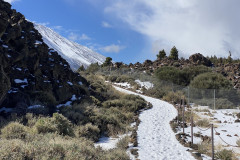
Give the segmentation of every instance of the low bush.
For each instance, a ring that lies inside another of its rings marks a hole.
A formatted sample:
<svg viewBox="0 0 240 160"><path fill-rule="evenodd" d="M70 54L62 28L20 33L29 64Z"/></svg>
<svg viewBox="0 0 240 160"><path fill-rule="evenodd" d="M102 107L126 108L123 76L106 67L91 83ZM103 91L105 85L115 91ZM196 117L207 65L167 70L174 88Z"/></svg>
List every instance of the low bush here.
<svg viewBox="0 0 240 160"><path fill-rule="evenodd" d="M35 138L31 141L23 141L18 139L8 140L4 139L0 141L0 159L17 159L21 160L28 159L64 159L73 160L77 159L82 160L92 159L105 160L119 159L120 160L129 160L127 153L126 155L126 150L119 149L115 149L107 151L105 151L100 148L95 148L93 142L86 139L81 138L77 138L65 137L59 135L53 134L47 134L43 135L35 135Z"/></svg>
<svg viewBox="0 0 240 160"><path fill-rule="evenodd" d="M196 123L197 126L206 128L210 126L210 123L208 119L204 118L205 119L198 120Z"/></svg>
<svg viewBox="0 0 240 160"><path fill-rule="evenodd" d="M210 154L211 150L211 143L209 141L205 141L197 144L198 148L198 152L202 154L205 154L210 155L211 153Z"/></svg>
<svg viewBox="0 0 240 160"><path fill-rule="evenodd" d="M81 138L79 137L83 137L91 140L95 142L98 141L98 140L100 136L100 131L98 127L93 125L90 123L87 124L83 126L77 126L75 129L75 133L76 137Z"/></svg>
<svg viewBox="0 0 240 160"><path fill-rule="evenodd" d="M197 76L191 81L190 86L194 88L205 89L221 89L223 88L228 89L233 87L232 83L226 78L223 75L218 73L208 72L209 73L204 73Z"/></svg>
<svg viewBox="0 0 240 160"><path fill-rule="evenodd" d="M216 158L222 160L231 160L235 159L233 152L233 151L225 149L221 150L216 153Z"/></svg>
<svg viewBox="0 0 240 160"><path fill-rule="evenodd" d="M175 104L179 104L181 101L181 99L183 99L186 105L186 99L183 93L179 91L175 92L171 92L173 91L169 92L163 97L163 101L164 100L171 103Z"/></svg>
<svg viewBox="0 0 240 160"><path fill-rule="evenodd" d="M35 130L38 134L43 133L43 134L48 133L52 133L57 132L57 128L56 125L55 125L50 117L41 117L43 118L39 118L35 124L34 127Z"/></svg>
<svg viewBox="0 0 240 160"><path fill-rule="evenodd" d="M125 150L129 147L128 146L130 140L129 136L126 136L122 138L118 141L117 146L117 148L119 148L123 150Z"/></svg>
<svg viewBox="0 0 240 160"><path fill-rule="evenodd" d="M28 133L27 132L27 127L17 122L11 122L2 129L1 130L1 137L7 139L25 139L25 137L26 137Z"/></svg>
<svg viewBox="0 0 240 160"><path fill-rule="evenodd" d="M122 133L124 133L128 130L127 129L129 118L128 121L123 121L123 122L121 121L127 117L119 110L120 111L115 111L118 109L100 109L95 111L94 115L90 117L91 120L93 124L98 126L102 133L104 133L108 135L109 136L115 136Z"/></svg>
<svg viewBox="0 0 240 160"><path fill-rule="evenodd" d="M39 118L37 122L35 123L34 127L37 133L52 133L56 132L61 135L66 135L71 136L75 135L73 133L72 125L70 121L67 118L60 114L54 112L53 117L45 117Z"/></svg>

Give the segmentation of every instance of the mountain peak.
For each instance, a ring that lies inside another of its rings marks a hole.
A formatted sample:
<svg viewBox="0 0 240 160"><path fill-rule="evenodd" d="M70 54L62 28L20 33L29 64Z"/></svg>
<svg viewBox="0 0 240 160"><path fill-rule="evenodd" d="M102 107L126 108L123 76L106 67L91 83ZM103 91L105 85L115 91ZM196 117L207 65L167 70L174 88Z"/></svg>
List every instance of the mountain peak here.
<svg viewBox="0 0 240 160"><path fill-rule="evenodd" d="M51 29L45 26L35 23L34 22L34 26L39 32L42 36L43 37L43 41L51 48L58 52L61 57L65 59L69 64L72 70L75 71L82 65L86 68L87 67L92 63L97 63L101 64L105 61L106 57L100 54L95 52L87 47L83 46L79 44L69 40L63 37Z"/></svg>

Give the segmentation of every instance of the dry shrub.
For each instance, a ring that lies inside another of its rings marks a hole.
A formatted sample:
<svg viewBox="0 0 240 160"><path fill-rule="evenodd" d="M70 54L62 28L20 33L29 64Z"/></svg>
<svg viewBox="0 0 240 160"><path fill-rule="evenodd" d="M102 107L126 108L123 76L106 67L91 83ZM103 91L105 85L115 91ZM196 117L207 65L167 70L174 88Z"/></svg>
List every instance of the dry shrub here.
<svg viewBox="0 0 240 160"><path fill-rule="evenodd" d="M122 138L118 141L117 146L117 148L124 150L125 150L129 147L128 146L130 139L130 137L128 136L126 136Z"/></svg>
<svg viewBox="0 0 240 160"><path fill-rule="evenodd" d="M205 119L198 120L196 123L197 126L206 128L210 126L210 123L208 119L204 118Z"/></svg>
<svg viewBox="0 0 240 160"><path fill-rule="evenodd" d="M66 135L71 136L75 135L73 133L72 125L70 121L65 117L62 115L58 113L54 113L53 116L54 117L45 117L39 118L37 122L35 123L34 127L37 133L52 133L56 132L61 135Z"/></svg>
<svg viewBox="0 0 240 160"><path fill-rule="evenodd" d="M206 141L202 142L196 145L198 145L198 152L202 154L205 154L210 155L211 153L211 142L209 141Z"/></svg>
<svg viewBox="0 0 240 160"><path fill-rule="evenodd" d="M95 148L93 142L82 138L73 138L65 136L61 136L56 134L46 134L44 135L35 135L34 140L30 141L23 141L18 139L8 140L4 140L6 139L0 141L0 159L16 159L20 160L31 159L53 159L82 160L90 159L107 160L117 159L122 160L129 160L127 153L126 155L126 150L116 149L108 151L105 151L100 148Z"/></svg>
<svg viewBox="0 0 240 160"><path fill-rule="evenodd" d="M100 136L100 131L98 127L94 125L93 125L90 123L87 124L83 126L77 126L75 129L75 135L78 137L83 137L89 139L93 141L98 141L98 140Z"/></svg>
<svg viewBox="0 0 240 160"><path fill-rule="evenodd" d="M27 134L27 127L26 127L23 125L17 122L11 122L2 129L1 130L1 136L2 138L11 139L25 139L25 138Z"/></svg>
<svg viewBox="0 0 240 160"><path fill-rule="evenodd" d="M237 158L235 157L232 150L223 149L223 150L218 151L216 154L216 158L222 160L232 160Z"/></svg>

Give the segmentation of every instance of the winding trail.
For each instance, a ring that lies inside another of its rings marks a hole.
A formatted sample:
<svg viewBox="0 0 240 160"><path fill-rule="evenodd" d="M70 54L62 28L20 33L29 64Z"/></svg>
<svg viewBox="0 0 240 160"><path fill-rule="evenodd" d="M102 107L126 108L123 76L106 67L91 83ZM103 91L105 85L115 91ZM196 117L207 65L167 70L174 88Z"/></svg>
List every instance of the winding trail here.
<svg viewBox="0 0 240 160"><path fill-rule="evenodd" d="M138 150L140 160L196 160L187 150L187 149L178 142L170 126L169 122L177 116L177 112L174 106L164 101L135 93L118 87L114 87L118 90L125 93L138 95L142 97L153 105L153 108L142 112L139 117L141 121L139 125L137 133L138 135L138 146L139 152Z"/></svg>

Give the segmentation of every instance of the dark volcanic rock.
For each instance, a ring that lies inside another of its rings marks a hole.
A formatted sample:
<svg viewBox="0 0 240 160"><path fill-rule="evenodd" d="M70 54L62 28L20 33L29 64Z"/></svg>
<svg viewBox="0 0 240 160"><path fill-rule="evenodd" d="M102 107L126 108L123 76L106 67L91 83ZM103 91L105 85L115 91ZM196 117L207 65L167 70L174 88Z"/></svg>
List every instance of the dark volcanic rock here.
<svg viewBox="0 0 240 160"><path fill-rule="evenodd" d="M85 96L87 92L82 88L88 88L88 85L85 79L78 74L71 71L68 63L58 55L58 53L49 48L43 41L42 37L34 27L32 23L25 20L24 16L12 9L10 4L0 0L0 107L14 108L17 112L24 112L29 105L40 104L46 106L50 106L54 108L57 104L61 104L70 100L75 95L76 99Z"/></svg>
<svg viewBox="0 0 240 160"><path fill-rule="evenodd" d="M209 59L205 58L202 54L198 53L197 53L195 54L194 54L189 57L189 61L193 64L200 65L211 66L212 64L212 63Z"/></svg>

